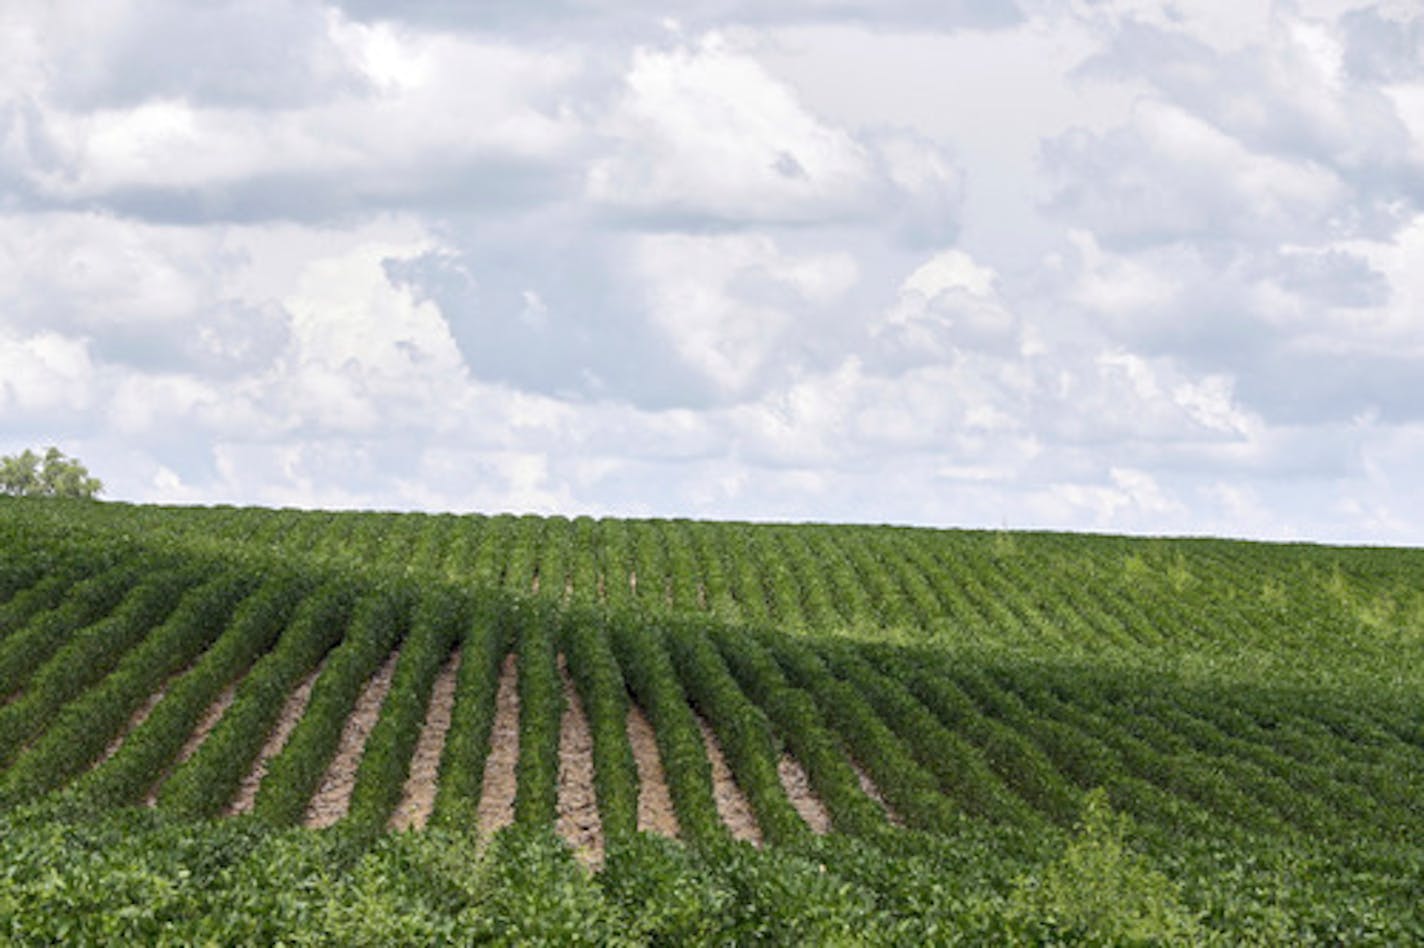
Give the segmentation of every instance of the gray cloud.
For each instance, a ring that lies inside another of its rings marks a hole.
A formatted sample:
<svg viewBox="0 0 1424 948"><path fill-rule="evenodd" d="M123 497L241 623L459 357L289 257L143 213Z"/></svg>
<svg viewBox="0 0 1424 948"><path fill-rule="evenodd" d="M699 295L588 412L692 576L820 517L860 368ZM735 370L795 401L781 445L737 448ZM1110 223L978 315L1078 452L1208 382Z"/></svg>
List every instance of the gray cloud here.
<svg viewBox="0 0 1424 948"><path fill-rule="evenodd" d="M1365 5L1332 21L1283 5L1262 16L1244 7L1024 4L704 1L680 7L574 1L538 4L282 0L256 5L116 1L105 5L43 4L11 13L0 42L0 452L53 440L84 457L122 499L893 521L1424 542L1415 494L1424 469L1420 255L1424 250L1424 93L1420 23ZM858 69L893 81L859 83Z"/></svg>
<svg viewBox="0 0 1424 948"><path fill-rule="evenodd" d="M746 0L698 0L673 9L643 0L622 3L615 0L546 0L537 3L502 0L474 6L454 0L411 0L396 6L381 0L341 0L340 6L354 16L371 19L394 18L444 28L461 28L493 31L524 30L588 33L610 32L656 25L670 16L692 29L713 28L730 23L763 26L782 23L841 22L872 28L944 29L1006 27L1023 19L1016 3L1005 0L888 0L879 3L868 0L796 0L774 4L753 3Z"/></svg>

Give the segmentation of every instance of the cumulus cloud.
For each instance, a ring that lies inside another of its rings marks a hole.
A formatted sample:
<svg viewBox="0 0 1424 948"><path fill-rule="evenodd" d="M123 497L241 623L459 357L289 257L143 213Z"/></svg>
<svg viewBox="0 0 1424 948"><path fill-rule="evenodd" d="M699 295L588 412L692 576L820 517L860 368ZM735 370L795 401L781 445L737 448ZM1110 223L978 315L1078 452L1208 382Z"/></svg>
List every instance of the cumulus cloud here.
<svg viewBox="0 0 1424 948"><path fill-rule="evenodd" d="M333 12L300 16L304 40L286 54L299 72L288 87L263 68L273 44L238 30L239 42L193 75L163 52L164 31L147 34L148 16L116 6L110 13L119 41L74 89L61 80L71 57L81 59L102 41L81 29L70 35L57 24L40 22L32 30L60 48L38 52L49 68L34 71L9 109L4 154L9 174L23 180L36 201L65 205L101 200L138 216L176 220L301 218L347 213L356 208L439 201L483 205L555 192L563 186L556 166L577 138L579 121L562 101L564 87L578 71L577 57L555 51L524 49L496 39L423 33L387 23L355 23ZM179 14L169 28L203 34L196 53L223 33L231 9ZM236 77L265 74L273 83L265 96L203 81L205 76ZM159 62L161 75L138 77L140 56L122 48L129 41ZM257 18L263 29L284 27L283 13L274 13L274 23ZM138 82L131 90L114 86L116 74Z"/></svg>
<svg viewBox="0 0 1424 948"><path fill-rule="evenodd" d="M1424 19L1407 4L1312 0L1174 5L1145 0L752 4L707 0L668 10L647 4L264 0L263 4L107 0L0 8L0 451L54 441L85 458L119 498L203 502L894 521L1405 541L1424 538L1414 492L1424 468L1421 406L1424 227Z"/></svg>
<svg viewBox="0 0 1424 948"><path fill-rule="evenodd" d="M906 236L938 238L954 233L961 180L951 161L930 142L910 136L859 137L815 117L791 88L719 34L711 33L692 46L677 45L670 49L637 48L625 79L626 87L599 130L612 143L606 155L594 161L587 174L588 199L616 214L660 226L742 227L763 224L809 225L884 214L888 205L902 205Z"/></svg>
<svg viewBox="0 0 1424 948"><path fill-rule="evenodd" d="M743 235L699 236L680 234L655 234L641 238L633 248L633 267L647 288L647 307L652 325L662 332L686 365L722 395L744 395L765 373L773 353L784 357L795 345L794 334L815 334L815 310L832 304L858 277L856 265L846 254L789 257L769 238Z"/></svg>

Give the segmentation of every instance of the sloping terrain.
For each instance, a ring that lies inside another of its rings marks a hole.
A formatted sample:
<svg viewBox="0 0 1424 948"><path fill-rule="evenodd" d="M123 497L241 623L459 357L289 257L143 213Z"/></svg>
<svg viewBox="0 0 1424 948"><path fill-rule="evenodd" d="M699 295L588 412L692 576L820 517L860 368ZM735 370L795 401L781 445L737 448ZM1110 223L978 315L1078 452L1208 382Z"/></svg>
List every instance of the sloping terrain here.
<svg viewBox="0 0 1424 948"><path fill-rule="evenodd" d="M393 846L471 847L499 886L502 848L534 847L554 901L596 895L612 918L650 914L669 929L611 926L636 941L672 932L718 940L741 924L791 934L794 919L852 919L863 933L955 931L1185 939L1258 933L1386 938L1419 931L1424 919L1408 895L1424 854L1424 552L878 527L349 513L0 501L0 809L73 826L140 820L148 833L230 834L207 820L226 820L261 839L341 838L369 859ZM1074 858L1076 845L1113 860L1103 906L1054 903L1053 861ZM0 915L43 905L43 893L20 887ZM392 829L425 828L427 842L381 842ZM682 878L693 902L677 907L669 878ZM720 892L751 915L726 915Z"/></svg>

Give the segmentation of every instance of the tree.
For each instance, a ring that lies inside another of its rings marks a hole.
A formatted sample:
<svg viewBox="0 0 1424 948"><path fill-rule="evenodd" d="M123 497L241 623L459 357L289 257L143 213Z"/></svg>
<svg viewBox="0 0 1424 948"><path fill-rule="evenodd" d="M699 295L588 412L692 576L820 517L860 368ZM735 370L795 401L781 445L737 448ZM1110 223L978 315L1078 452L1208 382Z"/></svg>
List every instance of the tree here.
<svg viewBox="0 0 1424 948"><path fill-rule="evenodd" d="M16 496L49 496L91 498L102 490L102 482L97 478L90 476L88 470L76 459L67 457L55 447L50 446L43 457L28 449L17 455L0 457L0 494Z"/></svg>

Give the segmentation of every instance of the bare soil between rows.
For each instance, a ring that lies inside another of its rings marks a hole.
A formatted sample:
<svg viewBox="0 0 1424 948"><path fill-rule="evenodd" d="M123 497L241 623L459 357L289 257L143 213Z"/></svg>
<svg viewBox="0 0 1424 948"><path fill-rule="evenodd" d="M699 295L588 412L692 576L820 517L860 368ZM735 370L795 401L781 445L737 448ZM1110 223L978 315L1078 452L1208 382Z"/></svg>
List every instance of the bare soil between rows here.
<svg viewBox="0 0 1424 948"><path fill-rule="evenodd" d="M674 839L679 836L680 829L670 794L654 731L646 716L636 704L630 703L626 726L639 780L637 812L637 828L641 831L649 831Z"/></svg>
<svg viewBox="0 0 1424 948"><path fill-rule="evenodd" d="M322 828L333 825L345 816L348 810L365 744L379 717L381 707L389 690L401 650L395 649L364 686L343 727L336 752L306 809L304 825L310 828Z"/></svg>
<svg viewBox="0 0 1424 948"><path fill-rule="evenodd" d="M579 860L594 869L602 867L604 856L604 839L596 799L592 736L578 692L568 672L565 658L561 653L558 657L558 670L562 682L565 706L560 729L556 832L570 844Z"/></svg>
<svg viewBox="0 0 1424 948"><path fill-rule="evenodd" d="M432 687L425 719L412 758L401 800L388 826L393 830L420 829L425 826L433 810L438 787L438 773L446 739L451 725L461 653L456 649L443 665Z"/></svg>
<svg viewBox="0 0 1424 948"><path fill-rule="evenodd" d="M326 664L324 659L314 670L307 675L286 699L274 727L248 774L243 779L233 799L224 810L224 816L238 815L252 811L262 781L266 774L269 761L281 751L304 713L314 684Z"/></svg>
<svg viewBox="0 0 1424 948"><path fill-rule="evenodd" d="M491 733L491 746L486 760L480 799L477 810L479 832L486 837L513 823L517 781L516 767L519 751L519 720L520 706L517 683L517 658L511 652L504 660L496 694L496 711Z"/></svg>

